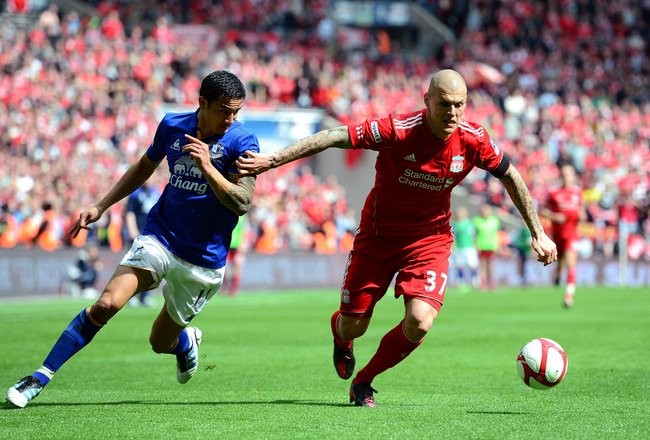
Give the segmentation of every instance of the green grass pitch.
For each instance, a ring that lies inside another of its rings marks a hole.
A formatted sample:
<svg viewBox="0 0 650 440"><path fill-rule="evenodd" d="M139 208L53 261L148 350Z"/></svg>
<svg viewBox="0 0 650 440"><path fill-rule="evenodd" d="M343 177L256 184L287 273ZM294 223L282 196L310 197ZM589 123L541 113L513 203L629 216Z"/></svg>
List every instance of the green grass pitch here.
<svg viewBox="0 0 650 440"><path fill-rule="evenodd" d="M503 289L494 293L448 291L442 311L422 346L399 365L375 379L377 409L352 407L347 397L349 382L337 378L332 363L332 342L329 319L339 302L337 291L276 292L271 294L246 294L236 298L215 297L192 323L203 330L199 371L188 384L177 384L174 357L152 353L147 340L157 310L125 307L95 338L93 342L64 365L41 395L20 411L5 403L0 408L0 438L7 439L372 439L615 439L650 438L650 293L649 289L578 288L574 309L561 308L562 290L556 287L523 289ZM87 302L63 299L38 301L0 303L0 333L2 340L0 363L2 392L38 367L61 332ZM568 354L568 371L562 383L546 392L527 388L516 374L515 359L520 347L535 337L548 337L560 343ZM388 294L378 305L368 333L356 341L357 367L362 367L373 354L382 336L402 319L403 303Z"/></svg>

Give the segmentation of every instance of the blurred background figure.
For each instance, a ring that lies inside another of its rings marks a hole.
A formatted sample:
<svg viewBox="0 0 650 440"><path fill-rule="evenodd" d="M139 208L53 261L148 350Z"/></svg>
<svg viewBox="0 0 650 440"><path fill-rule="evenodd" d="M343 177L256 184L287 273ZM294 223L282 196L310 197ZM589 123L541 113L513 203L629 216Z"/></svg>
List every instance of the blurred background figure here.
<svg viewBox="0 0 650 440"><path fill-rule="evenodd" d="M573 307L576 281L576 270L580 240L578 228L578 222L587 218L583 202L582 189L578 184L574 167L567 163L560 166L560 187L550 190L545 206L540 210L540 214L550 219L552 226L551 232L558 249L558 264L556 273L555 284L561 285L563 271L566 270L566 288L564 298L564 307Z"/></svg>
<svg viewBox="0 0 650 440"><path fill-rule="evenodd" d="M63 235L62 225L59 217L56 212L54 207L49 203L47 202L42 205L42 209L38 218L38 226L32 239L33 244L37 245L44 250L51 252L57 249L62 242L61 238Z"/></svg>
<svg viewBox="0 0 650 440"><path fill-rule="evenodd" d="M481 209L481 216L474 217L473 222L476 229L476 246L478 250L479 264L479 290L484 292L487 287L492 291L496 290L497 286L494 277L494 261L496 252L499 247L499 234L500 221L498 217L493 214L492 207L486 204Z"/></svg>
<svg viewBox="0 0 650 440"><path fill-rule="evenodd" d="M72 264L68 267L69 285L69 292L72 297L82 297L88 299L95 299L99 297L99 292L95 287L99 272L102 268L102 264L99 260L99 247L95 244L90 244L80 250L77 257Z"/></svg>
<svg viewBox="0 0 650 440"><path fill-rule="evenodd" d="M128 199L125 220L125 225L128 238L131 244L141 233L145 228L147 215L151 209L159 199L160 193L155 185L148 180L143 186L131 194ZM149 296L150 292L146 291L140 293L132 298L128 304L135 307L140 306L155 307L156 305Z"/></svg>
<svg viewBox="0 0 650 440"><path fill-rule="evenodd" d="M522 225L521 227L517 229L511 242L511 245L514 250L517 257L517 265L520 278L520 284L525 287L528 283L526 275L526 265L528 258L531 253L531 247L532 237L528 228Z"/></svg>
<svg viewBox="0 0 650 440"><path fill-rule="evenodd" d="M235 228L232 233L232 238L226 263L224 279L222 283L220 291L226 296L235 297L238 293L242 272L245 262L245 256L248 249L249 229L248 220L246 216L241 216Z"/></svg>
<svg viewBox="0 0 650 440"><path fill-rule="evenodd" d="M19 223L8 204L3 204L0 210L0 248L13 248L18 243L19 233Z"/></svg>
<svg viewBox="0 0 650 440"><path fill-rule="evenodd" d="M464 207L459 207L456 211L452 224L454 235L454 242L455 250L452 254L458 271L459 289L462 291L469 291L472 287L477 288L477 271L479 262L475 239L476 237L476 228L472 220L469 218L467 209Z"/></svg>

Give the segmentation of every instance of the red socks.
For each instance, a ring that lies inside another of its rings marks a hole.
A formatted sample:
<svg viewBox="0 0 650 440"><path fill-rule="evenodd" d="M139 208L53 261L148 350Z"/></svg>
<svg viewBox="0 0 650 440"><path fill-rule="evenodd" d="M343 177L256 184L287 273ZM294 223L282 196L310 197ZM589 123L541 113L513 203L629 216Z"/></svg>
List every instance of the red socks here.
<svg viewBox="0 0 650 440"><path fill-rule="evenodd" d="M359 371L354 380L355 383L371 383L377 375L398 364L422 343L422 340L414 342L407 338L403 330L403 321L387 333L382 339L376 353L365 367Z"/></svg>
<svg viewBox="0 0 650 440"><path fill-rule="evenodd" d="M568 270L567 283L568 284L575 284L576 280L576 270L575 268L571 268Z"/></svg>
<svg viewBox="0 0 650 440"><path fill-rule="evenodd" d="M229 292L231 296L235 296L237 293L239 288L241 275L237 274L232 276Z"/></svg>

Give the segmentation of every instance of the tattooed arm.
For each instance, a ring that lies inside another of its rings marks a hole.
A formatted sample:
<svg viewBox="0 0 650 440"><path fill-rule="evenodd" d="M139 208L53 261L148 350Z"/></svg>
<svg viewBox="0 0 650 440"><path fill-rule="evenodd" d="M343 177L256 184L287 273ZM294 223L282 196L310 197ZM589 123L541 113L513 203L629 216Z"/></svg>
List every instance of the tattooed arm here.
<svg viewBox="0 0 650 440"><path fill-rule="evenodd" d="M254 176L243 176L230 173L229 177L232 183L229 186L227 190L220 194L211 183L210 185L213 190L222 204L234 212L239 216L246 214L249 210L251 206L256 186L256 181Z"/></svg>
<svg viewBox="0 0 650 440"><path fill-rule="evenodd" d="M511 164L508 170L500 179L504 185L509 195L532 234L532 241L531 246L538 255L538 261L543 262L546 266L557 260L557 251L555 243L547 236L541 224L531 196L526 185L521 176L512 164Z"/></svg>
<svg viewBox="0 0 650 440"><path fill-rule="evenodd" d="M260 174L272 168L278 167L295 160L313 155L332 147L346 149L352 148L352 145L347 126L341 126L335 128L324 130L294 143L286 147L282 148L271 154L246 152L247 157L240 157L236 162L239 172L243 175Z"/></svg>
<svg viewBox="0 0 650 440"><path fill-rule="evenodd" d="M221 203L239 216L246 214L251 206L255 189L256 182L254 177L250 176L243 176L235 174L229 174L229 178L224 177L212 164L210 160L209 149L208 145L196 138L186 134L186 136L191 142L183 147L183 152L189 152L197 167L202 173L214 193Z"/></svg>

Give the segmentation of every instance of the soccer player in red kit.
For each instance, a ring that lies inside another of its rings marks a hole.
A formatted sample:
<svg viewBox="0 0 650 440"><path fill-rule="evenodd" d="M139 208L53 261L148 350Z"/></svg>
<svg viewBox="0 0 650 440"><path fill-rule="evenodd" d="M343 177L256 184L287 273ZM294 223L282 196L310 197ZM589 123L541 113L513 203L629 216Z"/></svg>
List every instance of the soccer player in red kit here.
<svg viewBox="0 0 650 440"><path fill-rule="evenodd" d="M560 167L561 187L550 191L544 208L540 209L540 214L550 219L552 223L552 233L553 239L557 246L558 258L558 266L556 276L556 284L560 284L563 267L567 268L567 282L563 305L568 308L572 306L574 302L579 239L578 228L578 222L586 217L583 203L582 190L577 184L576 172L571 164L565 164Z"/></svg>
<svg viewBox="0 0 650 440"><path fill-rule="evenodd" d="M394 115L322 131L270 154L247 153L236 162L241 174L257 174L300 158L312 155L332 147L350 149L370 149L378 151L375 184L367 198L345 272L341 293L341 307L332 316L331 323L334 340L334 362L337 373L343 379L349 379L354 371L353 341L364 334L368 327L376 302L383 297L396 274L395 297L402 296L405 304L405 318L384 336L375 354L366 366L357 373L350 388L350 401L359 406L375 407L372 382L377 375L399 363L420 345L442 306L446 287L453 235L450 225L450 193L475 166L488 170L501 180L532 233L532 246L545 266L557 260L555 244L547 237L539 220L530 195L522 178L481 126L461 119L467 101L467 88L462 76L453 70L444 70L434 74L424 97L425 109L404 115Z"/></svg>

